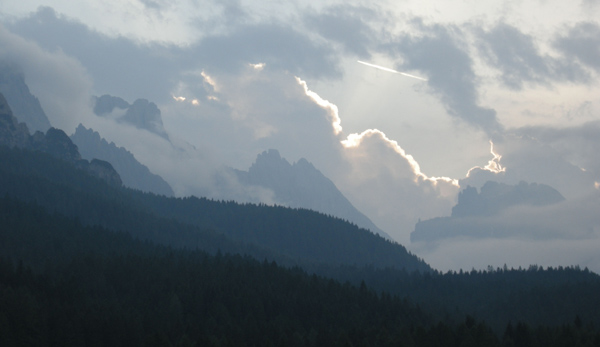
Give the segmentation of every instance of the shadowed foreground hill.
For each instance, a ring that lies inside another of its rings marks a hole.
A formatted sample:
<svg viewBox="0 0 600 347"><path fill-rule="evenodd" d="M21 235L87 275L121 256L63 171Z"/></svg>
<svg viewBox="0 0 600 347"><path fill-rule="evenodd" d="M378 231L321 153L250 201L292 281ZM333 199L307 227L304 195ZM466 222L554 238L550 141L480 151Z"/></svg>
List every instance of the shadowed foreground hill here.
<svg viewBox="0 0 600 347"><path fill-rule="evenodd" d="M83 158L88 159L97 158L111 163L119 174L125 186L135 189L160 195L173 196L174 192L168 183L161 177L153 173L144 165L137 161L133 154L122 147L117 147L113 142L109 143L101 137L99 133L85 127L80 124L70 138L77 146Z"/></svg>
<svg viewBox="0 0 600 347"><path fill-rule="evenodd" d="M578 315L588 322L600 323L599 313L595 308L599 303L600 279L598 275L578 269L521 271L476 272L444 275L431 271L412 273L381 264L401 264L403 257L413 258L403 248L340 220L305 210L211 201L197 198L175 199L156 196L123 188L111 187L107 183L45 153L0 147L0 197L7 195L19 200L37 204L42 211L77 218L77 222L86 227L97 226L96 230L119 231L138 239L150 241L177 249L202 250L214 255L220 250L225 253L250 255L256 259L268 259L287 266L299 265L308 270L357 285L363 281L374 289L409 298L439 319L446 317L455 321L468 313L491 324L495 331L501 331L509 321L525 320L530 324L567 324ZM36 267L43 268L49 264L47 258L30 246L12 246L4 240L0 240L9 254L23 250L39 256ZM28 237L42 245L55 245L59 254L72 242L77 244L77 238L66 241L56 241L51 232L40 239ZM384 250L378 255L369 254L365 245ZM24 215L25 223L35 223L40 218ZM107 253L117 252L120 246L116 242ZM50 228L51 223L44 223L49 230L62 231L61 227ZM75 247L84 255L86 247ZM23 259L23 255L16 254L13 259ZM15 208L7 215L16 216Z"/></svg>
<svg viewBox="0 0 600 347"><path fill-rule="evenodd" d="M508 323L503 332L495 333L487 324L472 317L439 320L408 300L371 290L364 284L354 286L308 274L298 268L286 269L266 261L261 263L249 257L218 254L212 257L201 251L175 250L135 240L125 233L115 233L101 227L87 227L74 219L47 213L41 206L0 197L0 221L3 226L0 235L0 346L38 345L59 346L100 345L113 346L333 346L337 345L420 346L600 346L600 335L591 324L584 324L578 315L571 323L555 326L532 326L524 322ZM459 276L448 274L452 290L470 288L484 296L495 281L481 281L481 276L466 273ZM431 278L416 273L405 279L425 290L421 294L433 299L437 287ZM518 272L518 276L530 276L539 285L544 282L526 272ZM538 304L546 304L542 300L523 307L527 311ZM555 300L557 308L567 301Z"/></svg>
<svg viewBox="0 0 600 347"><path fill-rule="evenodd" d="M88 175L71 164L61 161L43 153L0 147L0 194L7 194L26 201L35 201L51 211L78 218L86 225L99 225L115 230L126 231L137 237L175 246L197 248L216 251L215 241L229 252L238 253L241 246L264 250L301 263L337 265L341 264L362 266L391 267L399 269L429 271L429 266L407 251L403 246L393 243L344 221L307 210L222 202L196 198L175 199L108 185L104 182Z"/></svg>
<svg viewBox="0 0 600 347"><path fill-rule="evenodd" d="M0 346L71 346L92 345L115 346L328 346L348 344L363 345L395 345L409 341L420 346L428 339L441 345L448 337L441 332L448 332L460 342L470 337L481 343L497 340L489 328L472 320L467 331L459 332L465 324L448 324L435 326L431 318L410 302L388 295L378 295L364 285L357 287L310 275L299 269L284 269L271 262L259 262L248 257L225 255L209 256L204 252L175 250L136 241L124 233L114 233L100 227L85 227L73 219L46 213L41 207L7 198L0 198L0 219L5 227L0 237ZM37 265L32 272L30 264Z"/></svg>

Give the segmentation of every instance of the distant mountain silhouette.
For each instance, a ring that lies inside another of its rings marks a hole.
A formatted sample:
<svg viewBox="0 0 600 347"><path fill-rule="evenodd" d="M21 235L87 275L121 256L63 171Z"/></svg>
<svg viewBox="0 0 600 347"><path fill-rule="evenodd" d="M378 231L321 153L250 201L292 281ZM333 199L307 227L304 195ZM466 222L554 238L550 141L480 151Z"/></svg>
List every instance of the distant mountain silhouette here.
<svg viewBox="0 0 600 347"><path fill-rule="evenodd" d="M258 155L256 160L247 171L236 171L239 181L245 185L260 186L272 190L278 203L284 206L309 209L334 216L348 221L388 239L393 240L390 236L380 229L366 216L356 209L338 189L332 181L326 177L309 162L303 158L291 165L286 159L282 158L277 150L271 149Z"/></svg>
<svg viewBox="0 0 600 347"><path fill-rule="evenodd" d="M31 94L23 75L18 65L0 61L0 91L4 96L16 120L14 124L9 118L5 118L5 124L13 124L15 128L11 134L5 133L4 140L11 142L8 147L34 148L49 152L58 157L69 160L74 163L79 161L83 158L92 161L94 169L99 174L102 170L103 165L97 166L99 160L108 161L114 166L126 186L148 192L170 196L174 195L172 188L160 177L150 172L147 167L139 163L130 152L113 144L109 144L96 133L80 125L69 141L63 137L64 133L56 129L50 131L50 137L42 135L52 127L37 98ZM169 139L163 127L159 109L154 104L142 99L136 101L131 105L119 98L106 95L98 98L94 110L99 115L111 113L115 108L122 109L124 113L119 120L153 132L167 139ZM29 130L40 133L29 137ZM19 126L19 122L26 123ZM71 140L77 145L72 145Z"/></svg>
<svg viewBox="0 0 600 347"><path fill-rule="evenodd" d="M25 82L25 78L19 67L15 64L7 62L0 62L0 93L2 93L11 107L13 114L19 122L24 122L32 132L40 131L45 133L51 126L51 125L37 98L31 94L29 89Z"/></svg>
<svg viewBox="0 0 600 347"><path fill-rule="evenodd" d="M160 109L153 103L145 99L136 99L132 105L121 98L109 95L103 95L95 99L94 112L96 115L104 117L112 117L119 122L127 123L134 126L139 129L144 129L160 136L169 141L168 135L163 125Z"/></svg>
<svg viewBox="0 0 600 347"><path fill-rule="evenodd" d="M11 148L19 148L47 153L58 159L62 160L69 163L93 176L100 178L114 186L121 186L121 179L110 163L96 159L90 161L82 159L77 147L61 129L49 128L45 134L37 130L33 136L29 134L29 131L25 123L19 123L12 113L11 109L3 95L0 92L0 146L5 146Z"/></svg>
<svg viewBox="0 0 600 347"><path fill-rule="evenodd" d="M110 162L119 174L125 186L146 192L150 192L161 195L170 196L174 195L172 188L163 178L153 173L144 165L137 161L133 154L122 147L118 147L113 143L108 143L99 133L87 128L80 124L77 128L75 133L71 137L72 140L78 147L82 157L86 159L96 158Z"/></svg>
<svg viewBox="0 0 600 347"><path fill-rule="evenodd" d="M515 186L489 181L483 185L479 193L476 188L468 186L459 194L457 205L453 207L451 217L440 217L418 222L411 234L411 242L432 241L443 238L460 236L477 237L503 237L522 234L533 230L519 230L514 226L500 222L490 223L488 217L496 216L509 207L520 206L533 206L540 207L555 204L565 200L563 196L556 190L548 185L522 182Z"/></svg>

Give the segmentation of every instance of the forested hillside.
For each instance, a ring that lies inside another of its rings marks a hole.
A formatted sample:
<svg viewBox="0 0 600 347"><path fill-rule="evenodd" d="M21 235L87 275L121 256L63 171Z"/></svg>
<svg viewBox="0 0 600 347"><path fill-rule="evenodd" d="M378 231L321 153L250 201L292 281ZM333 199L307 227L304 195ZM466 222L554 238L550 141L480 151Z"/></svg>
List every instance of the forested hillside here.
<svg viewBox="0 0 600 347"><path fill-rule="evenodd" d="M27 201L35 201L52 211L78 218L86 225L98 225L114 230L124 230L139 238L177 247L199 248L213 253L220 248L225 252L238 253L242 247L255 256L276 256L294 263L338 265L342 264L362 266L389 267L400 269L430 271L429 267L415 256L408 253L405 248L341 220L306 210L215 201L195 198L175 199L108 185L103 181L90 176L70 164L56 159L44 153L0 147L0 194L8 194Z"/></svg>
<svg viewBox="0 0 600 347"><path fill-rule="evenodd" d="M379 294L365 285L355 286L308 274L299 268L285 269L272 262L259 262L249 257L218 254L214 257L199 251L177 250L134 240L127 234L113 232L100 227L86 227L74 219L46 213L42 207L10 198L0 198L0 221L4 227L0 239L0 345L5 346L37 345L60 346L96 345L125 346L248 346L267 345L290 346L375 345L386 346L507 346L595 346L600 342L600 334L577 316L572 324L534 328L525 323L507 323L504 333L497 334L485 323L471 317L439 320L409 300L383 293Z"/></svg>

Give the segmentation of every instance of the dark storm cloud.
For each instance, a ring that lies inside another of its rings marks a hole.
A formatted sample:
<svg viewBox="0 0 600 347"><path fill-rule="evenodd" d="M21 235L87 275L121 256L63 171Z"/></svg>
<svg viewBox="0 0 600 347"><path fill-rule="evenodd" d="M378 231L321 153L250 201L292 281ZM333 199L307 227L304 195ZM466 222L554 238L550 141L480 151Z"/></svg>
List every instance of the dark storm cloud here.
<svg viewBox="0 0 600 347"><path fill-rule="evenodd" d="M548 84L552 81L564 81L581 82L589 79L586 73L578 64L574 64L571 60L554 58L548 55L544 55L540 52L535 39L530 35L525 34L515 27L506 24L500 23L488 31L476 30L476 34L479 41L478 47L489 66L500 71L502 82L508 87L514 90L521 90L525 82L541 84Z"/></svg>
<svg viewBox="0 0 600 347"><path fill-rule="evenodd" d="M425 26L418 20L414 22L416 28L421 29L421 34L414 36L403 36L394 43L384 45L393 57L399 55L404 61L396 68L401 71L412 70L418 70L425 73L428 80L428 84L434 91L445 105L450 115L467 123L483 130L489 134L494 134L501 130L501 125L497 122L495 110L478 106L477 77L473 69L473 61L469 54L467 44L460 39L465 35L459 28L451 26L447 27L439 25Z"/></svg>
<svg viewBox="0 0 600 347"><path fill-rule="evenodd" d="M305 35L286 26L277 23L234 26L225 34L209 36L187 47L159 43L145 44L122 37L112 38L92 30L82 23L60 16L51 8L43 7L36 12L7 26L11 31L36 42L42 47L50 51L61 50L82 62L94 79L94 86L98 94L106 93L132 100L142 97L157 102L164 102L181 81L190 79L189 71L198 72L205 68L222 72L235 73L250 63L265 63L272 69L282 69L292 73L309 77L324 77L336 78L341 76L334 50L323 44L315 44ZM227 15L240 15L239 8L234 1L223 5Z"/></svg>
<svg viewBox="0 0 600 347"><path fill-rule="evenodd" d="M204 39L191 49L193 54L188 57L192 59L198 59L211 68L222 71L227 70L234 72L244 67L249 63L265 63L271 68L286 70L294 74L306 77L325 77L336 78L341 77L341 71L338 65L338 58L332 48L323 44L316 44L305 35L287 26L275 23L266 24L244 25L237 28L229 34L211 36Z"/></svg>
<svg viewBox="0 0 600 347"><path fill-rule="evenodd" d="M134 100L141 97L160 102L166 98L176 82L173 78L182 67L175 57L180 49L175 46L167 46L155 44L149 45L143 45L122 37L110 38L92 30L80 22L73 21L58 15L52 8L44 7L31 15L8 26L11 31L24 37L33 40L46 50L53 51L60 50L82 62L94 79L95 90L100 94L107 93L120 96L130 100Z"/></svg>
<svg viewBox="0 0 600 347"><path fill-rule="evenodd" d="M310 11L305 14L303 18L305 25L327 39L340 44L346 52L354 54L359 57L365 59L369 58L371 55L369 51L376 40L376 31L367 23L375 18L381 22L381 15L372 9L361 7L355 7L348 5L338 5L327 8L324 12L318 13L314 11Z"/></svg>
<svg viewBox="0 0 600 347"><path fill-rule="evenodd" d="M589 22L584 22L576 25L568 29L566 33L559 36L554 43L555 47L561 51L565 55L567 59L575 59L583 65L600 73L600 27L597 23Z"/></svg>
<svg viewBox="0 0 600 347"><path fill-rule="evenodd" d="M502 71L502 81L509 87L513 89L521 89L524 81L543 82L548 74L549 70L545 61L539 54L532 37L524 34L514 27L504 24L499 24L491 30L486 32L482 31L479 33L480 43L479 47L489 65Z"/></svg>

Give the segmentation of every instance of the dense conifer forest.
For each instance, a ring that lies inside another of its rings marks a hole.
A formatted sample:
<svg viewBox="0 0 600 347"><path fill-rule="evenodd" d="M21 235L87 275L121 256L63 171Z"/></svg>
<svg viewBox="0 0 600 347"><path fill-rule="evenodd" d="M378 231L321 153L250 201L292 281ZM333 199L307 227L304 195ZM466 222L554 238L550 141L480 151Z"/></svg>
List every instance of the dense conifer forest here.
<svg viewBox="0 0 600 347"><path fill-rule="evenodd" d="M485 271L436 272L400 247L338 219L303 210L212 201L198 198L171 199L112 186L44 153L0 147L0 346L126 345L131 346L335 346L600 346L600 295L600 276L585 269L572 268L489 269ZM309 241L324 244L340 239L335 249L312 247ZM359 250L352 240L369 245Z"/></svg>

